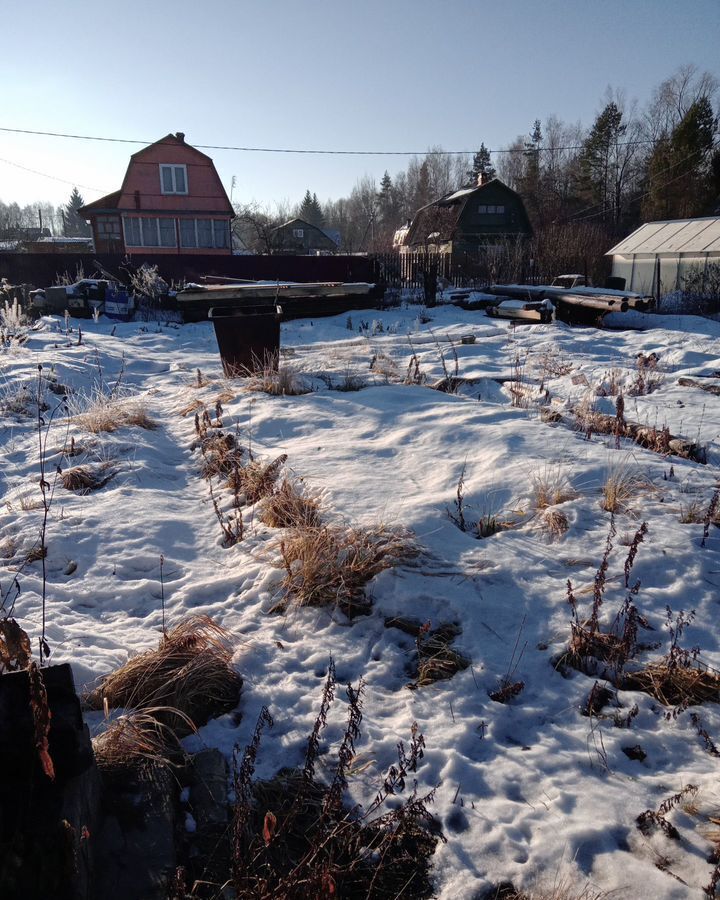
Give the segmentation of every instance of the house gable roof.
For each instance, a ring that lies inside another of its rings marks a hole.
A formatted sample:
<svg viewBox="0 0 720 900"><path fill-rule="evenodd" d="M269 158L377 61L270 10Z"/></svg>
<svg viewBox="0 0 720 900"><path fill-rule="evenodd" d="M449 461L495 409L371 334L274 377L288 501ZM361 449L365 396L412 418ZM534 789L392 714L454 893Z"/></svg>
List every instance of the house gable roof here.
<svg viewBox="0 0 720 900"><path fill-rule="evenodd" d="M135 210L134 196L136 192L130 189L131 179L138 188L136 177L138 170L147 172L149 168L158 163L195 165L205 173L205 183L213 185L210 191L214 199L209 201L207 197L197 194L197 209L188 209L188 203L182 202L178 205L178 199L183 200L180 195L163 195L161 199L158 191L141 187L141 195L151 197L151 202L142 211L146 213L157 212L174 213L189 212L233 215L234 211L211 157L185 142L183 133L176 134L169 134L133 153L126 169L120 189L82 207L79 212L85 218L105 211L120 210ZM186 196L192 207L193 193ZM173 149L183 151L173 158ZM208 194L207 188L203 193Z"/></svg>

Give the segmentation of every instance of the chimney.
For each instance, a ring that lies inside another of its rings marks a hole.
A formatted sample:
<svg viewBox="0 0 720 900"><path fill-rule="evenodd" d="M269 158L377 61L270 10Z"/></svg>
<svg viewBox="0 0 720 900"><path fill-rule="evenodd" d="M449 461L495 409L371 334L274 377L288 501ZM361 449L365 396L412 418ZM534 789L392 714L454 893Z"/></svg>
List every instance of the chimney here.
<svg viewBox="0 0 720 900"><path fill-rule="evenodd" d="M478 174L477 183L478 187L485 185L490 180L486 172L481 172Z"/></svg>
<svg viewBox="0 0 720 900"><path fill-rule="evenodd" d="M177 132L175 135L176 139L181 143L184 143L185 135L183 132Z"/></svg>

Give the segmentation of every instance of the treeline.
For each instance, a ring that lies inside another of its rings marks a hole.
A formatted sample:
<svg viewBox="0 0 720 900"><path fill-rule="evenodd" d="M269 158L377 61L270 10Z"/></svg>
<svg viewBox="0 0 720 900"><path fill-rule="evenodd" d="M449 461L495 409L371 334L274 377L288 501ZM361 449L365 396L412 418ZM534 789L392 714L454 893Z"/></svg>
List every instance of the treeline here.
<svg viewBox="0 0 720 900"><path fill-rule="evenodd" d="M391 248L394 232L422 206L455 189L475 184L479 172L495 175L522 195L535 231L535 240L547 253L558 240L583 243L586 253L596 246L607 249L613 239L628 233L644 221L714 214L720 205L720 154L717 111L718 81L713 75L688 64L660 84L644 108L628 100L622 91L608 89L596 118L589 126L564 122L555 116L533 122L528 134L519 136L507 147L491 154L482 143L475 156L451 155L433 146L423 158L412 158L405 169L392 176L387 171L379 182L368 174L360 178L348 196L322 203L308 190L301 203L274 211L238 205L237 231L251 250L268 252L271 228L296 215L321 227L339 232L344 251L383 251Z"/></svg>
<svg viewBox="0 0 720 900"><path fill-rule="evenodd" d="M90 226L78 215L77 210L85 204L82 196L75 187L66 205L58 207L43 201L21 207L16 203L7 204L0 200L0 240L21 240L34 231L53 236L80 237L92 236Z"/></svg>

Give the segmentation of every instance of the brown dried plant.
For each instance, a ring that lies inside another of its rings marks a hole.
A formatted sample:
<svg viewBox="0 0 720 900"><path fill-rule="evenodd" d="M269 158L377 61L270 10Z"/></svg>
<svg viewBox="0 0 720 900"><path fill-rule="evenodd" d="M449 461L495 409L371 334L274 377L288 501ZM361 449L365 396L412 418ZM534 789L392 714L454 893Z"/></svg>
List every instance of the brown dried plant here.
<svg viewBox="0 0 720 900"><path fill-rule="evenodd" d="M233 666L228 632L206 615L191 615L161 637L158 647L133 657L116 671L104 677L99 685L87 698L88 704L94 709L121 707L137 709L160 708L167 710L154 716L180 734L187 731L186 718L199 727L210 718L232 710L237 704L243 682Z"/></svg>
<svg viewBox="0 0 720 900"><path fill-rule="evenodd" d="M357 527L334 525L292 528L279 543L282 566L286 573L282 584L284 595L273 611L285 611L291 603L301 606L336 606L350 616L368 611L370 604L364 592L365 584L382 571L414 558L419 552L414 540L408 531L381 525Z"/></svg>
<svg viewBox="0 0 720 900"><path fill-rule="evenodd" d="M307 495L301 487L301 482L285 477L281 483L271 493L263 498L260 511L260 519L267 525L274 528L307 527L318 527L320 523L320 505L318 500L314 497Z"/></svg>

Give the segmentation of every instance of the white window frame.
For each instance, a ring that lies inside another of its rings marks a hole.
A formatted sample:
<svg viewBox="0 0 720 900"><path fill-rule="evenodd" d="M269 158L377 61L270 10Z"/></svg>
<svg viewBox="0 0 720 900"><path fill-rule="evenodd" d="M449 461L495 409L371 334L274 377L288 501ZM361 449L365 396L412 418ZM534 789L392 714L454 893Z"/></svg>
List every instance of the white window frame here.
<svg viewBox="0 0 720 900"><path fill-rule="evenodd" d="M159 164L159 170L161 194L166 195L188 195L189 191L189 187L187 171L187 166L184 164ZM183 169L185 190L177 190L176 169ZM172 185L172 190L166 190L164 183L164 170L170 170Z"/></svg>
<svg viewBox="0 0 720 900"><path fill-rule="evenodd" d="M302 228L293 228L293 238L304 239L304 229Z"/></svg>
<svg viewBox="0 0 720 900"><path fill-rule="evenodd" d="M480 204L478 207L478 214L487 214L488 209L486 204Z"/></svg>

